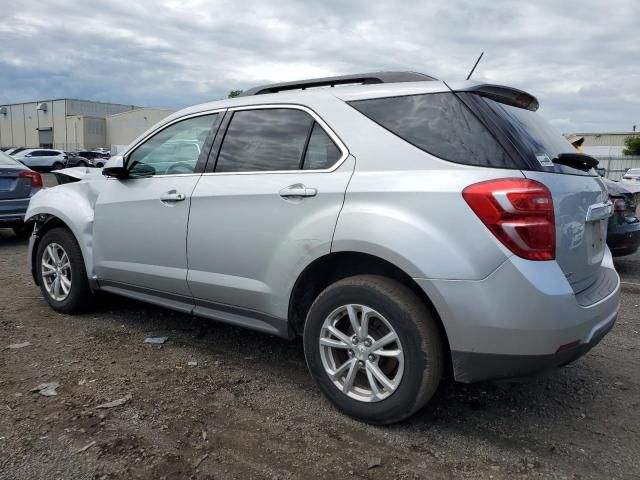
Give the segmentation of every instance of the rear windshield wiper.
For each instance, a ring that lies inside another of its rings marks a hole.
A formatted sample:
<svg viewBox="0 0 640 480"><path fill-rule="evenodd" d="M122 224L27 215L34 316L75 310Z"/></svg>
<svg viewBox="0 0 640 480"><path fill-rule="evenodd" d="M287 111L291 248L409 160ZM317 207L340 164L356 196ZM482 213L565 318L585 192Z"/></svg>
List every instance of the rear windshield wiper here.
<svg viewBox="0 0 640 480"><path fill-rule="evenodd" d="M598 165L599 161L596 159L588 155L580 153L561 153L556 157L552 159L552 162L559 164L564 165L584 171L588 171L592 168L594 168Z"/></svg>

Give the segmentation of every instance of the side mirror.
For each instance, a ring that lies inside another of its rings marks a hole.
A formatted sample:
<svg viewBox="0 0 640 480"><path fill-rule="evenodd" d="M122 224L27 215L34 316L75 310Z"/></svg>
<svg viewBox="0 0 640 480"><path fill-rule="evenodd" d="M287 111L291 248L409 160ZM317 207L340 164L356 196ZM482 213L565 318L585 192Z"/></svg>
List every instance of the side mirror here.
<svg viewBox="0 0 640 480"><path fill-rule="evenodd" d="M125 166L124 158L119 155L110 158L106 163L101 173L105 176L122 179L126 178L128 176L128 172Z"/></svg>

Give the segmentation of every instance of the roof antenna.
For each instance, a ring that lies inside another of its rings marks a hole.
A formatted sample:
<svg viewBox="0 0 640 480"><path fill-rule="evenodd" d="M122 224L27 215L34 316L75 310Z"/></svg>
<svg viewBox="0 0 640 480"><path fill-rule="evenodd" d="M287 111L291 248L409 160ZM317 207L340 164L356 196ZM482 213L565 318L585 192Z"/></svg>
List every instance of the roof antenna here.
<svg viewBox="0 0 640 480"><path fill-rule="evenodd" d="M478 58L475 63L473 67L469 73L466 79L467 80L469 80L474 72L476 68L483 56L484 55L484 51L483 51Z"/></svg>

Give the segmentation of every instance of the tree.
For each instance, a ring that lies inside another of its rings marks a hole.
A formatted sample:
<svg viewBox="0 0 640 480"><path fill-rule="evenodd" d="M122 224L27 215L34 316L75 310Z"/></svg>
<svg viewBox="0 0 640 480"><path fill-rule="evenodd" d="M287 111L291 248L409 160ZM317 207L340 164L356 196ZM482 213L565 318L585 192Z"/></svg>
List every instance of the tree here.
<svg viewBox="0 0 640 480"><path fill-rule="evenodd" d="M244 92L242 91L244 90L233 90L229 92L228 97L229 98L233 98L237 97Z"/></svg>
<svg viewBox="0 0 640 480"><path fill-rule="evenodd" d="M635 135L626 138L624 142L626 147L623 151L623 155L636 155L640 156L640 135Z"/></svg>

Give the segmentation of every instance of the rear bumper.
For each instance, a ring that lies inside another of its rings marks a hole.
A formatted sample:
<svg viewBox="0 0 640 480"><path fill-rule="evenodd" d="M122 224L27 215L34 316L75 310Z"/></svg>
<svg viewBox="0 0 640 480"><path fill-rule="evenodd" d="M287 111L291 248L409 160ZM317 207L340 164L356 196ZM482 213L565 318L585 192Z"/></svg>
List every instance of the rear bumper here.
<svg viewBox="0 0 640 480"><path fill-rule="evenodd" d="M23 223L25 214L29 204L30 198L23 199L0 200L0 225L10 225Z"/></svg>
<svg viewBox="0 0 640 480"><path fill-rule="evenodd" d="M598 342L614 324L619 305L620 280L613 266L611 255L607 250L602 265L602 279L586 292L576 295L556 262L535 262L512 257L486 278L478 281L416 280L432 301L442 320L449 340L456 381L467 382L524 376L565 364L584 354Z"/></svg>
<svg viewBox="0 0 640 480"><path fill-rule="evenodd" d="M638 223L609 225L609 229L607 235L607 244L611 251L613 256L625 255L633 253L640 247L640 222Z"/></svg>
<svg viewBox="0 0 640 480"><path fill-rule="evenodd" d="M452 360L457 381L474 382L485 380L508 379L529 376L565 365L572 362L585 354L601 341L613 326L617 316L617 312L593 329L589 339L583 343L568 346L553 354L543 355L510 355L452 351Z"/></svg>

